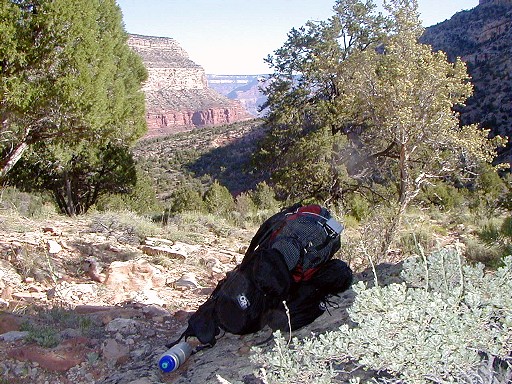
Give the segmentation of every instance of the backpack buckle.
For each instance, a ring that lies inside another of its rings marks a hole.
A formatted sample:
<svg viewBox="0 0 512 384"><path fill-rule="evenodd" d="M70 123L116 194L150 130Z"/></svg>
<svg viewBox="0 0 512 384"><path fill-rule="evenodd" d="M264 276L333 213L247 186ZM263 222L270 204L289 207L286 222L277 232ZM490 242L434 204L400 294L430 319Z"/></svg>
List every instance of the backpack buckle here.
<svg viewBox="0 0 512 384"><path fill-rule="evenodd" d="M335 238L340 235L344 228L342 224L333 218L331 217L325 222L324 227L326 231L328 236L332 238Z"/></svg>

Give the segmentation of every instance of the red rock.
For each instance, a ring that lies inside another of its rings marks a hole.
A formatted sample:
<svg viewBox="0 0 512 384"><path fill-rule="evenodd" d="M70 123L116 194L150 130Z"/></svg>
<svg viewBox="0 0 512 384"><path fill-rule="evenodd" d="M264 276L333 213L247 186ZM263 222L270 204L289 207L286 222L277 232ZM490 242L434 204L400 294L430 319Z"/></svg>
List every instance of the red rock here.
<svg viewBox="0 0 512 384"><path fill-rule="evenodd" d="M10 313L0 312L0 334L2 334L11 331L19 331L22 321L23 320L19 317Z"/></svg>
<svg viewBox="0 0 512 384"><path fill-rule="evenodd" d="M165 287L166 279L159 269L152 265L147 260L141 259L124 262L116 261L111 263L107 271L107 276L104 284L118 293L142 291L146 289Z"/></svg>
<svg viewBox="0 0 512 384"><path fill-rule="evenodd" d="M208 85L204 69L190 59L186 51L172 38L135 35L130 35L128 43L132 49L140 55L148 71L148 78L143 88L146 98L146 119L148 131L145 137L152 137L163 136L178 132L190 130L198 127L223 125L253 118L245 108L237 101L231 100L212 89Z"/></svg>
<svg viewBox="0 0 512 384"><path fill-rule="evenodd" d="M63 372L79 364L84 361L86 356L92 349L88 347L92 344L89 339L82 337L71 339L65 341L55 348L51 349L47 349L34 345L30 345L12 349L7 353L8 357L18 360L34 362L38 363L40 367L50 371Z"/></svg>
<svg viewBox="0 0 512 384"><path fill-rule="evenodd" d="M74 312L78 314L88 314L108 311L112 309L112 307L95 305L78 305L74 308Z"/></svg>
<svg viewBox="0 0 512 384"><path fill-rule="evenodd" d="M101 348L102 353L105 359L112 362L116 364L120 364L127 361L129 357L129 346L120 343L113 339L106 339Z"/></svg>

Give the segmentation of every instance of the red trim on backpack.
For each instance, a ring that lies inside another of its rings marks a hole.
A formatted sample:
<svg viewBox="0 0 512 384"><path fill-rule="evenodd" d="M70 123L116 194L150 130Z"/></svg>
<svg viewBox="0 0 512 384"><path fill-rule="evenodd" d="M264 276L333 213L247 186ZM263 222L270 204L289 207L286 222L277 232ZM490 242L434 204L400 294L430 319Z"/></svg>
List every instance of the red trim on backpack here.
<svg viewBox="0 0 512 384"><path fill-rule="evenodd" d="M322 215L322 207L317 204L312 204L305 206L299 207L295 212L291 214L287 214L283 223L279 228L275 229L273 233L271 233L270 238L270 242L274 241L274 240L286 224L287 221L291 221L297 219L297 217L303 214L309 214ZM310 280L319 268L320 267L310 268L304 272L302 269L302 265L298 264L292 271L292 277L295 282L298 282Z"/></svg>
<svg viewBox="0 0 512 384"><path fill-rule="evenodd" d="M295 282L307 281L311 279L320 267L310 268L303 272L302 269L302 265L298 265L293 269L292 273L292 277Z"/></svg>
<svg viewBox="0 0 512 384"><path fill-rule="evenodd" d="M299 208L297 212L302 213L306 212L307 213L321 214L322 209L321 206L316 204L314 204L305 206Z"/></svg>
<svg viewBox="0 0 512 384"><path fill-rule="evenodd" d="M307 213L315 214L317 215L321 215L322 209L323 208L319 205L314 204L310 205L304 206L298 208L294 213L286 215L285 221L289 221L294 220L299 216L302 214ZM273 235L275 238L275 235L279 232L281 228L280 228L274 232Z"/></svg>

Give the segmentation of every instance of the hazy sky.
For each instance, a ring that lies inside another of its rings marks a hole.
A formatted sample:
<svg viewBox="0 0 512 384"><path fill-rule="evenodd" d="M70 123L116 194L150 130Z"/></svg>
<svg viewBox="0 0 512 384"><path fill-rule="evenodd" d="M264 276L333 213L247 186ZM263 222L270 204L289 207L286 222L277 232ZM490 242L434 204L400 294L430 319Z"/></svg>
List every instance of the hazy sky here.
<svg viewBox="0 0 512 384"><path fill-rule="evenodd" d="M188 53L192 60L203 67L208 74L264 74L270 71L263 59L283 45L286 40L287 34L293 27L300 27L310 20L326 20L333 14L332 10L335 0L116 0L122 10L126 30L130 33L174 38ZM418 0L421 17L424 26L429 26L448 19L458 11L472 8L478 5L478 0Z"/></svg>

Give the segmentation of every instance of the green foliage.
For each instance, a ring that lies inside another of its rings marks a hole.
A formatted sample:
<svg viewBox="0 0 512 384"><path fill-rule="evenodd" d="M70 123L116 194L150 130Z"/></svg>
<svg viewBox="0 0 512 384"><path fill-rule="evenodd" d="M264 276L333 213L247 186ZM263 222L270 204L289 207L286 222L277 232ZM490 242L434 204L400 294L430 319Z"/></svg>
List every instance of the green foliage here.
<svg viewBox="0 0 512 384"><path fill-rule="evenodd" d="M490 245L499 241L501 236L500 233L498 226L493 222L495 221L488 221L488 222L484 224L478 234L479 239L483 241L485 244Z"/></svg>
<svg viewBox="0 0 512 384"><path fill-rule="evenodd" d="M491 245L487 245L478 239L472 236L469 236L464 239L464 245L466 246L465 255L467 259L471 262L476 263L483 263L486 267L494 269L498 268L502 263L503 252L501 248L495 244Z"/></svg>
<svg viewBox="0 0 512 384"><path fill-rule="evenodd" d="M256 216L258 210L256 205L252 199L249 193L242 192L235 199L235 210L233 213L233 220L236 225L245 228L248 223L253 223Z"/></svg>
<svg viewBox="0 0 512 384"><path fill-rule="evenodd" d="M279 204L276 198L275 191L264 181L257 184L256 188L250 192L250 196L256 206L259 210L268 211L277 211L279 208Z"/></svg>
<svg viewBox="0 0 512 384"><path fill-rule="evenodd" d="M357 220L357 221L361 221L366 218L370 216L373 209L369 201L359 194L352 194L345 199L344 198L344 203L346 210L347 214L351 216Z"/></svg>
<svg viewBox="0 0 512 384"><path fill-rule="evenodd" d="M33 170L32 178L47 177L47 183L56 174L61 181L60 189L67 188L65 184L73 181L61 176L62 172L78 172L79 164L70 165L72 161L85 161L90 167L93 156L100 160L100 153L109 148L124 148L133 144L145 131L144 96L140 88L147 75L141 59L127 45L127 34L124 30L121 11L114 0L68 0L16 1L6 0L0 9L2 35L0 91L0 179L5 177L29 148L33 156L24 159L27 169L21 170L29 179L28 170ZM85 212L95 199L95 192L90 192L86 202L62 201L62 193L54 191L59 187L55 185L48 189L53 190L59 207L69 214ZM101 168L95 163L93 171L101 178ZM80 197L83 189L81 184L73 192ZM81 172L86 173L91 170L85 164ZM90 156L84 150L85 146L91 152ZM87 179L88 175L82 174L81 179ZM80 158L72 158L77 152Z"/></svg>
<svg viewBox="0 0 512 384"><path fill-rule="evenodd" d="M37 326L27 323L25 323L19 328L23 331L27 331L28 335L25 340L28 342L33 342L45 348L52 348L57 346L60 342L60 338L57 329L51 326Z"/></svg>
<svg viewBox="0 0 512 384"><path fill-rule="evenodd" d="M282 336L276 334L276 345L271 352L254 356L257 361L264 366L266 382L279 383L303 382L301 377L321 377L324 383L337 376L337 368L343 363L355 362L366 370L373 370L377 381L386 382L393 378L405 383L422 383L431 381L440 383L455 382L498 382L505 377L503 372L492 372L492 363L496 357L506 359L512 347L512 297L508 293L512 288L512 257L506 258L504 266L493 273L485 273L482 265L471 266L465 263L463 257L455 249L445 249L431 255L426 262L423 258L408 259L404 265L403 276L406 282L387 286L368 288L362 281L354 286L357 296L349 311L352 327L344 323L338 330L300 341L294 338L292 347L287 347ZM490 366L481 357L490 362Z"/></svg>
<svg viewBox="0 0 512 384"><path fill-rule="evenodd" d="M448 211L460 206L464 201L464 197L458 189L452 185L444 182L439 182L435 184L430 184L424 187L421 194L420 199L426 201L429 205L433 205L444 211Z"/></svg>
<svg viewBox="0 0 512 384"><path fill-rule="evenodd" d="M393 0L385 4L387 18L376 12L373 1L337 0L333 17L324 22L309 22L303 27L289 32L287 42L267 60L274 70L266 89L268 113L266 120L269 130L254 161L268 169L281 197L302 200L309 198L325 201L342 200L356 190L370 199L388 203L391 199L399 202L385 239L389 247L401 224L401 219L408 205L415 200L423 185L434 178L445 177L451 173L465 171L477 161L489 161L492 157L494 146L476 125L460 127L458 116L453 107L462 104L471 94L472 90L465 64L460 59L451 64L443 52L433 52L430 46L417 43L423 31L418 15L416 1Z"/></svg>
<svg viewBox="0 0 512 384"><path fill-rule="evenodd" d="M104 147L94 147L83 142L70 151L66 148L39 147L37 152L32 153L31 157L22 160L14 167L10 176L10 182L28 191L47 191L52 193L61 212L70 215L86 213L98 200L101 195L108 193L128 193L135 186L137 178L135 164L130 150L123 146L108 145Z"/></svg>
<svg viewBox="0 0 512 384"><path fill-rule="evenodd" d="M192 183L202 193L215 180L226 187L234 194L253 189L258 181L262 179L261 172L257 169L249 169L251 155L254 151L256 144L255 138L261 136L261 132L264 128L260 120L254 120L216 127L212 126L190 131L177 133L169 136L142 140L137 143L134 149L138 163L147 175L152 178L160 194L164 199L183 184L195 181L200 184Z"/></svg>
<svg viewBox="0 0 512 384"><path fill-rule="evenodd" d="M512 216L508 216L510 217L505 218L500 228L500 232L502 236L512 242Z"/></svg>
<svg viewBox="0 0 512 384"><path fill-rule="evenodd" d="M185 183L173 191L169 199L170 201L170 213L180 213L188 211L198 211L200 212L205 210L205 204L202 196L200 190L198 190L198 186L193 186L195 185L189 183Z"/></svg>
<svg viewBox="0 0 512 384"><path fill-rule="evenodd" d="M334 184L332 168L332 148L334 144L334 139L329 129L318 129L303 136L297 139L293 147L286 154L282 154L280 161L285 162L285 166L274 171L271 179L275 181L278 195L285 200L303 200L308 198L320 201L328 199L331 192L330 187Z"/></svg>
<svg viewBox="0 0 512 384"><path fill-rule="evenodd" d="M28 342L33 342L45 348L52 348L58 345L62 340L61 331L68 329L75 329L80 331L81 335L89 337L98 337L98 328L94 326L92 319L85 315L79 315L69 308L64 308L59 306L55 306L51 308L37 307L33 308L37 311L37 321L33 320L26 321L20 325L21 330L29 332L25 340Z"/></svg>
<svg viewBox="0 0 512 384"><path fill-rule="evenodd" d="M132 211L140 215L152 214L163 211L162 205L157 199L154 186L152 184L152 180L144 173L138 169L136 171L136 183L129 193L125 194L115 194L109 193L99 197L95 207L101 211Z"/></svg>
<svg viewBox="0 0 512 384"><path fill-rule="evenodd" d="M495 257L491 258L491 265L495 265L502 257L512 254L512 215L502 219L497 218L486 221L482 226L482 228L477 231L477 238L484 243L489 250L488 253L492 250ZM489 262L484 263L489 265Z"/></svg>
<svg viewBox="0 0 512 384"><path fill-rule="evenodd" d="M481 213L487 217L493 217L503 208L507 209L507 205L510 204L509 200L509 188L507 188L506 179L499 176L495 168L484 164L477 168L477 175L471 188L471 192L468 196L470 203L470 207L476 212Z"/></svg>
<svg viewBox="0 0 512 384"><path fill-rule="evenodd" d="M229 217L229 216L234 209L235 205L233 197L229 191L226 187L221 185L218 181L215 181L206 191L204 195L204 202L208 212L225 217Z"/></svg>

